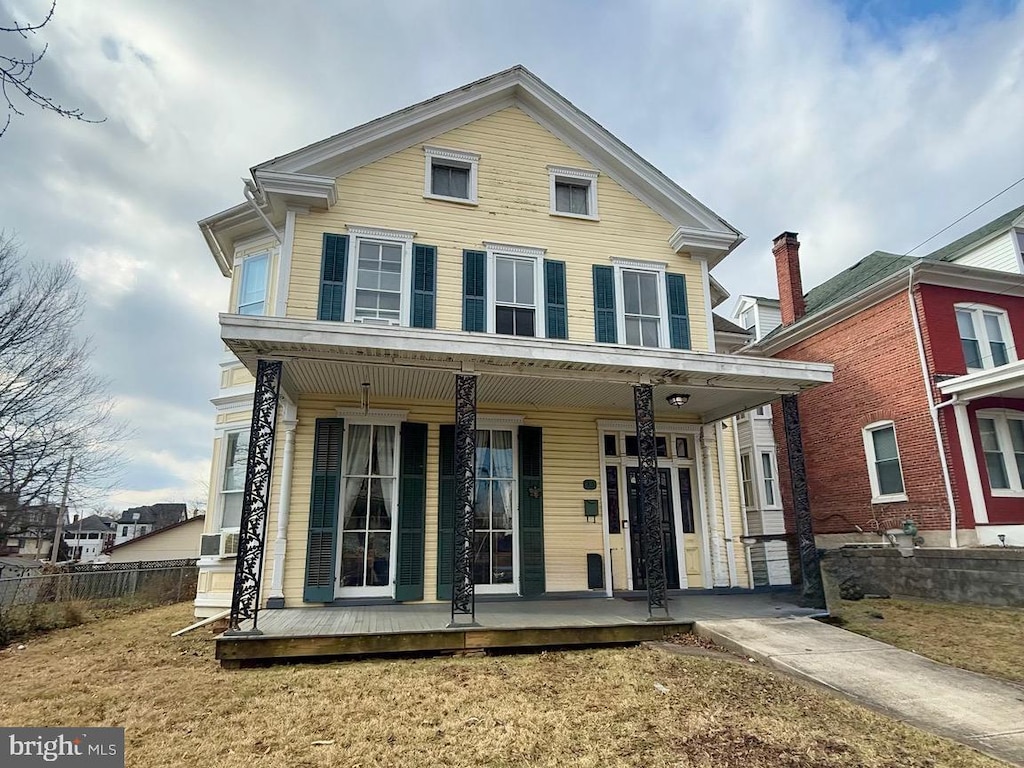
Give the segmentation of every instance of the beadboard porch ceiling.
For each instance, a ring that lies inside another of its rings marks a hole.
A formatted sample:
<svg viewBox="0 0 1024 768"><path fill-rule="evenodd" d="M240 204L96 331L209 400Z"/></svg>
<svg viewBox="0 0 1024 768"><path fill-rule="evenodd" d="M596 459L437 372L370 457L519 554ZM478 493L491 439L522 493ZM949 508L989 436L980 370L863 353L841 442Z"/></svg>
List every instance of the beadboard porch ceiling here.
<svg viewBox="0 0 1024 768"><path fill-rule="evenodd" d="M483 408L487 403L629 413L633 408L633 383L654 384L656 414L680 414L664 397L677 392L691 395L684 410L709 423L833 379L830 365L659 349L638 350L611 345L505 337L410 328L380 328L347 323L233 315L221 315L222 339L252 373L260 358L284 361L282 386L289 395L335 393L358 399L366 382L370 398L418 401L453 401L455 373L478 373L478 403Z"/></svg>

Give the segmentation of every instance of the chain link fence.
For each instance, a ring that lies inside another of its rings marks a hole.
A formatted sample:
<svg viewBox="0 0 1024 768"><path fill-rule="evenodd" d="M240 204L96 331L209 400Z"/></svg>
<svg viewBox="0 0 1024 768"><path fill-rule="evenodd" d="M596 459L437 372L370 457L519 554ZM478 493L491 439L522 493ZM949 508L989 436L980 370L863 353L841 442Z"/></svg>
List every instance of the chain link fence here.
<svg viewBox="0 0 1024 768"><path fill-rule="evenodd" d="M0 644L25 634L84 623L87 614L120 609L134 609L178 602L193 598L196 592L198 569L196 560L186 559L132 563L69 566L57 572L0 579Z"/></svg>

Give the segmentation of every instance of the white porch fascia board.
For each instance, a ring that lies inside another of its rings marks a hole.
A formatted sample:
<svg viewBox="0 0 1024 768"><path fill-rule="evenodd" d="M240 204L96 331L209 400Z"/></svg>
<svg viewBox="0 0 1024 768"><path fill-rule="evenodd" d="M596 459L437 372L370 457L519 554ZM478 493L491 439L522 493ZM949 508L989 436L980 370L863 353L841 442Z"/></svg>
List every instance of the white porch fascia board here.
<svg viewBox="0 0 1024 768"><path fill-rule="evenodd" d="M265 170L256 170L254 176L264 195L279 197L284 204L289 205L306 206L313 210L327 210L336 203L336 189L335 178L310 174Z"/></svg>
<svg viewBox="0 0 1024 768"><path fill-rule="evenodd" d="M945 395L955 396L958 401L967 402L986 397L998 396L1010 390L1024 388L1024 359L1000 367L978 371L940 382L937 387Z"/></svg>
<svg viewBox="0 0 1024 768"><path fill-rule="evenodd" d="M341 348L374 348L398 358L404 355L437 355L439 366L459 371L469 366L475 371L517 375L516 362L530 364L536 375L543 375L543 364L550 364L550 375L576 374L607 382L613 369L623 381L638 382L643 377L662 378L669 374L673 384L729 388L741 388L753 391L778 392L781 385L759 386L758 378L785 382L780 389L789 392L832 382L833 365L829 364L742 357L722 354L663 349L625 348L609 344L570 342L549 339L533 340L484 334L403 327L376 328L360 324L263 316L220 314L222 339L230 345L263 345L269 348L262 356L272 359L302 358L336 359L333 355L274 353L273 344L291 344L320 347L326 352L336 352ZM490 359L503 359L509 362L489 369L475 362ZM713 382L717 377L739 377L750 380L741 383ZM560 370L558 366L565 363L583 366L583 371ZM364 358L363 363L386 362Z"/></svg>

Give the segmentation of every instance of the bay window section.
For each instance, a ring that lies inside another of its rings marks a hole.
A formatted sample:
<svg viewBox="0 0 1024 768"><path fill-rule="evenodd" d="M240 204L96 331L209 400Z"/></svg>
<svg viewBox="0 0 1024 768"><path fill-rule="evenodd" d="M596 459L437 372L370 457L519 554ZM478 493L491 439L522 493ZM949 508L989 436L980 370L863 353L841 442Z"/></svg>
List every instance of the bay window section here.
<svg viewBox="0 0 1024 768"><path fill-rule="evenodd" d="M241 523L245 477L250 436L250 430L226 432L223 467L220 491L220 520L219 529L222 534L220 548L222 554L233 554L235 550L232 542L236 542ZM236 534L233 538L230 534Z"/></svg>
<svg viewBox="0 0 1024 768"><path fill-rule="evenodd" d="M266 306L269 266L269 253L264 252L259 254L246 257L240 262L241 274L239 280L237 310L239 314L250 315L266 315Z"/></svg>

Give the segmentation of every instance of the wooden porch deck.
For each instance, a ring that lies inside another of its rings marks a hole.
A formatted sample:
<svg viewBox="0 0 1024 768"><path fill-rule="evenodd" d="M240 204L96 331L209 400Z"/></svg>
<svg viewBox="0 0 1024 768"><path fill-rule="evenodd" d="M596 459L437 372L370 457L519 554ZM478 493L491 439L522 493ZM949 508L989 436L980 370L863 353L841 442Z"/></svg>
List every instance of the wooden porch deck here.
<svg viewBox="0 0 1024 768"><path fill-rule="evenodd" d="M726 595L685 593L670 596L670 621L648 622L646 598L597 598L477 601L475 626L448 627L451 612L449 603L299 608L260 611L258 621L259 635L220 635L216 640L216 658L229 668L271 661L419 653L437 653L484 650L631 644L691 631L693 623L699 620L804 615L816 612L796 606L794 594L747 593Z"/></svg>

